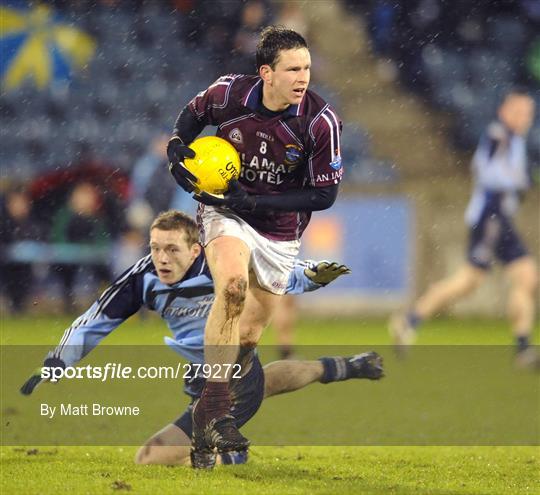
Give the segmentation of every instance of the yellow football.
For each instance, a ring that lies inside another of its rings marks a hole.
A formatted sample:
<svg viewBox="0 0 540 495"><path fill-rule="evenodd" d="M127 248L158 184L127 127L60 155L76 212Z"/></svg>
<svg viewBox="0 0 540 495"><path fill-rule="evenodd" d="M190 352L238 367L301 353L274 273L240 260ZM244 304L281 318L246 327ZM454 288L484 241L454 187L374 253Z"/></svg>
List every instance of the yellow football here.
<svg viewBox="0 0 540 495"><path fill-rule="evenodd" d="M216 136L207 136L196 139L188 146L195 151L195 155L194 159L186 158L184 162L185 167L198 178L196 185L198 193L202 191L212 194L222 194L227 191L230 180L239 178L241 167L239 155L234 146L224 139Z"/></svg>

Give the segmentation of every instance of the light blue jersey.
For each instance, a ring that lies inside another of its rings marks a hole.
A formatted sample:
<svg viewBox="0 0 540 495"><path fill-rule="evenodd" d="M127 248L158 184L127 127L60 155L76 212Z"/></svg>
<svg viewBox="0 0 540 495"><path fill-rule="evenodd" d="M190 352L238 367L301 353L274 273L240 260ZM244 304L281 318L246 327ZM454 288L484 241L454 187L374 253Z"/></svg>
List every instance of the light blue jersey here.
<svg viewBox="0 0 540 495"><path fill-rule="evenodd" d="M509 219L515 214L519 205L519 193L529 188L529 179L527 165L525 137L517 135L511 132L500 122L493 122L482 137L472 160L472 169L474 176L474 190L465 215L467 224L473 226L479 223L480 219L488 215L502 215Z"/></svg>
<svg viewBox="0 0 540 495"><path fill-rule="evenodd" d="M214 288L210 273L203 253L200 254L180 281L172 285L163 284L158 278L150 255L145 256L128 269L107 288L95 303L66 330L58 347L51 354L63 360L66 366L73 366L99 344L101 340L136 312L143 306L158 313L164 320L172 333L172 337L165 337L165 343L193 363L204 363L204 329L209 312L214 299ZM303 272L308 262L297 261L288 281L287 294L298 294L318 289L322 286L310 280Z"/></svg>

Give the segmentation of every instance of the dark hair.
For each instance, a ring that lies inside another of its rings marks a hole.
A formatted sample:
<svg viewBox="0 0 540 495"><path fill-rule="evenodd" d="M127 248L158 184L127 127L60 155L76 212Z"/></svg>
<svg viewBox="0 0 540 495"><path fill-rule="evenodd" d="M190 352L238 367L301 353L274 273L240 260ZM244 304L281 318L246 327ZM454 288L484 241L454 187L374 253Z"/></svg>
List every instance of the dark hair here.
<svg viewBox="0 0 540 495"><path fill-rule="evenodd" d="M527 97L531 97L530 93L527 89L526 87L520 86L514 86L508 90L504 95L502 101L506 101L509 97L516 96Z"/></svg>
<svg viewBox="0 0 540 495"><path fill-rule="evenodd" d="M285 50L304 48L308 48L307 43L303 37L298 33L283 26L268 26L261 31L260 39L257 46L256 53L256 61L257 71L263 65L269 65L273 70L278 59L280 51Z"/></svg>
<svg viewBox="0 0 540 495"><path fill-rule="evenodd" d="M162 212L156 217L151 225L150 230L157 229L165 231L183 230L185 233L187 244L190 246L198 242L198 230L196 222L189 216L182 212L175 210L170 210L165 212Z"/></svg>
<svg viewBox="0 0 540 495"><path fill-rule="evenodd" d="M27 184L23 182L14 182L10 184L9 184L5 191L5 194L8 195L14 194L23 195L29 196L29 188Z"/></svg>

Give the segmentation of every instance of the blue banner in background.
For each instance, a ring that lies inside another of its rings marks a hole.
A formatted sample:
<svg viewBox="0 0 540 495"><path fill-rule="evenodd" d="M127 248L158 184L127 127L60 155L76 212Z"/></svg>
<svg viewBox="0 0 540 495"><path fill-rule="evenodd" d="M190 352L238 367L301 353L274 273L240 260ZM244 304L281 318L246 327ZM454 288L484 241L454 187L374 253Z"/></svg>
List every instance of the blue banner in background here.
<svg viewBox="0 0 540 495"><path fill-rule="evenodd" d="M315 212L302 240L302 257L315 260L324 259L341 261L349 266L352 271L351 275L344 276L323 290L304 297L317 298L324 298L341 293L348 295L357 294L363 296L388 296L394 298L405 298L411 290L411 271L414 261L414 211L408 200L400 196L380 196L364 198L340 198L332 208L326 211Z"/></svg>

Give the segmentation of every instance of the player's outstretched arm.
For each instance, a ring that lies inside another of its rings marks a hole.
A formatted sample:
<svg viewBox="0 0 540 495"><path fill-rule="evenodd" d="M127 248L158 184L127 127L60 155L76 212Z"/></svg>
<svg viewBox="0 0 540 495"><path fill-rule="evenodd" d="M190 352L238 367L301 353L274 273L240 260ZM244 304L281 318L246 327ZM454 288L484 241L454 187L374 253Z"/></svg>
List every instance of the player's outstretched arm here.
<svg viewBox="0 0 540 495"><path fill-rule="evenodd" d="M26 395L30 395L40 384L51 380L56 381L55 376L57 376L56 370L64 370L66 367L64 361L58 358L48 357L43 361L43 366L36 369L33 375L24 383L20 389L21 394Z"/></svg>
<svg viewBox="0 0 540 495"><path fill-rule="evenodd" d="M304 272L305 276L315 283L323 286L327 285L335 280L340 276L346 274L350 274L351 270L345 265L334 261L334 262L324 260L317 262L312 262L305 268Z"/></svg>
<svg viewBox="0 0 540 495"><path fill-rule="evenodd" d="M43 363L21 387L20 392L24 395L30 395L37 386L46 381L57 381L61 376L60 369L75 365L100 343L102 339L108 335L123 322L140 309L143 303L143 275L152 266L151 257L148 255L140 260L127 270L110 285L86 312L76 319L69 328L65 330L58 346L48 354ZM57 369L57 374L52 370Z"/></svg>
<svg viewBox="0 0 540 495"><path fill-rule="evenodd" d="M343 275L350 274L351 270L345 265L335 261L326 261L328 260L316 261L309 260L304 262L298 261L296 264L289 277L288 284L286 291L289 294L299 294L316 290L321 288L327 285Z"/></svg>

